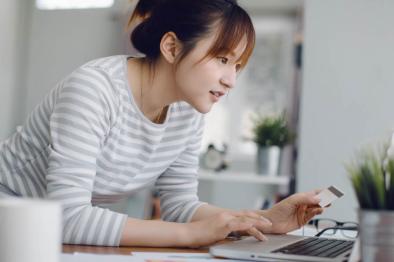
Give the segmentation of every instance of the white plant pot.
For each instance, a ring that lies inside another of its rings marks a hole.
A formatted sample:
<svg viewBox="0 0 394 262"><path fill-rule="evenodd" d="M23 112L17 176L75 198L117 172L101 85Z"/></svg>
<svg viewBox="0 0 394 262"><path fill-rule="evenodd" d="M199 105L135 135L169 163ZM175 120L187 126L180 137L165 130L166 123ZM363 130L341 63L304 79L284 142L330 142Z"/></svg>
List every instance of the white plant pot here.
<svg viewBox="0 0 394 262"><path fill-rule="evenodd" d="M280 171L281 158L282 154L282 150L280 147L276 146L272 146L268 147L258 147L257 158L257 173L260 175L264 175L275 176L279 175Z"/></svg>
<svg viewBox="0 0 394 262"><path fill-rule="evenodd" d="M363 262L382 261L394 261L394 211L363 210L359 210L360 232L360 244L361 258Z"/></svg>

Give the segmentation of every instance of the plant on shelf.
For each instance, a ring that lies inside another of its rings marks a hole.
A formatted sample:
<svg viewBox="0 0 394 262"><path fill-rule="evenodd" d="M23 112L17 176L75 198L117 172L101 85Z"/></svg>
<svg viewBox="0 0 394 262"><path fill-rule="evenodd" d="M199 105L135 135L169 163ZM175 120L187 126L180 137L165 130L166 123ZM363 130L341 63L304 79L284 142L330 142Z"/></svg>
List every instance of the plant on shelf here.
<svg viewBox="0 0 394 262"><path fill-rule="evenodd" d="M256 144L260 147L264 147L277 146L281 148L288 144L292 142L294 136L289 129L286 122L284 114L280 114L282 115L265 117L261 115L257 116L252 119L254 124L253 127L254 138L253 139Z"/></svg>
<svg viewBox="0 0 394 262"><path fill-rule="evenodd" d="M382 210L394 210L394 159L388 157L386 153L379 153L377 154L370 150L358 154L358 159L352 163L348 164L346 168L350 176L351 182L356 194L361 209ZM384 152L387 152L387 147L384 147Z"/></svg>
<svg viewBox="0 0 394 262"><path fill-rule="evenodd" d="M393 142L390 150L389 146L384 146L382 151L377 153L370 149L358 152L354 161L346 166L352 185L359 203L360 239L361 255L364 261L394 261L394 165L394 159L391 153L394 148Z"/></svg>
<svg viewBox="0 0 394 262"><path fill-rule="evenodd" d="M253 133L254 135L253 140L256 144L258 148L257 159L257 174L279 175L280 171L280 165L283 146L284 147L292 142L294 138L294 134L289 130L284 114L273 116L268 116L258 115L253 118Z"/></svg>

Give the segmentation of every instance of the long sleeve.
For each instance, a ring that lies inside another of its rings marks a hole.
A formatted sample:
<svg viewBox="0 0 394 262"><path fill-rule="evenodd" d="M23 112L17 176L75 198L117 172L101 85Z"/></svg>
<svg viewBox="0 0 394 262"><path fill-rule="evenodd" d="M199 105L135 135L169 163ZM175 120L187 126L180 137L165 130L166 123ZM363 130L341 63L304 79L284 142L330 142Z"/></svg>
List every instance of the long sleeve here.
<svg viewBox="0 0 394 262"><path fill-rule="evenodd" d="M127 218L126 215L113 212L107 209L96 207L91 204L92 194L96 171L96 165L97 157L104 142L110 127L111 119L116 111L114 104L114 98L111 92L111 83L104 73L93 67L82 67L71 74L63 83L59 90L50 119L50 133L51 145L49 149L49 156L47 174L47 190L48 198L60 201L63 207L63 243L118 246L120 241L121 233Z"/></svg>
<svg viewBox="0 0 394 262"><path fill-rule="evenodd" d="M197 119L195 127L191 134L192 136L186 148L164 173L160 176L156 183L156 188L159 192L161 209L162 215L162 219L166 221L181 222L189 222L197 208L205 203L199 201L197 196L198 182L198 157L204 126L203 116L201 114Z"/></svg>

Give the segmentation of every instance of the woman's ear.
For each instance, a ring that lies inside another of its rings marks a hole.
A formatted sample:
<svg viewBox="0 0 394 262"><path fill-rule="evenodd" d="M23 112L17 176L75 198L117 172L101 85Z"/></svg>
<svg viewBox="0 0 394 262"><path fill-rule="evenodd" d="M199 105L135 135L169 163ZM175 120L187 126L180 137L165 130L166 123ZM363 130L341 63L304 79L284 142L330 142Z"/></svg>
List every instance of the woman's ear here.
<svg viewBox="0 0 394 262"><path fill-rule="evenodd" d="M166 61L172 64L173 63L175 62L178 55L181 51L182 47L181 43L174 32L166 32L161 39L160 45L160 49L161 53Z"/></svg>

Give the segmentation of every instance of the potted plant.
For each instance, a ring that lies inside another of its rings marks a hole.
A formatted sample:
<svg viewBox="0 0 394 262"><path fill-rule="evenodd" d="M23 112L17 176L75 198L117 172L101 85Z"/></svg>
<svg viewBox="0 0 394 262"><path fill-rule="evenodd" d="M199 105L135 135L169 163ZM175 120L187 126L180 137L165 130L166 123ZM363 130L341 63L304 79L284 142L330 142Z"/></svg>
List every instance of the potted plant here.
<svg viewBox="0 0 394 262"><path fill-rule="evenodd" d="M386 152L390 152L385 146L381 153L375 153L370 150L359 152L354 162L347 165L347 170L350 176L352 185L355 191L360 207L359 211L360 233L360 245L362 261L394 261L394 158Z"/></svg>
<svg viewBox="0 0 394 262"><path fill-rule="evenodd" d="M293 135L287 125L284 114L266 117L261 115L258 115L252 119L254 124L253 129L253 133L254 135L253 140L256 144L258 148L257 155L257 173L260 174L275 175L279 174L280 165L283 148L293 141Z"/></svg>

